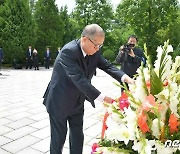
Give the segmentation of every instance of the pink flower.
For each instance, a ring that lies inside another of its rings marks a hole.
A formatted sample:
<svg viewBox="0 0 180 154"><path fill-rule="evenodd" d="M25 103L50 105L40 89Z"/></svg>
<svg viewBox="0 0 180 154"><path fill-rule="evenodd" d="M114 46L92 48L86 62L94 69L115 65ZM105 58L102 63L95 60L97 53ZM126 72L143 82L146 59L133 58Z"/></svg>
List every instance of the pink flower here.
<svg viewBox="0 0 180 154"><path fill-rule="evenodd" d="M94 143L92 146L92 153L93 154L93 152L97 152L96 149L100 147L98 143Z"/></svg>
<svg viewBox="0 0 180 154"><path fill-rule="evenodd" d="M142 110L149 111L151 108L156 106L156 104L154 96L150 94L150 95L146 97L146 100L147 101L143 102L142 106Z"/></svg>
<svg viewBox="0 0 180 154"><path fill-rule="evenodd" d="M169 83L167 79L163 82L163 86L168 86Z"/></svg>
<svg viewBox="0 0 180 154"><path fill-rule="evenodd" d="M124 108L128 108L129 106L128 96L124 93L122 93L121 97L119 99L119 104L120 110L124 111Z"/></svg>

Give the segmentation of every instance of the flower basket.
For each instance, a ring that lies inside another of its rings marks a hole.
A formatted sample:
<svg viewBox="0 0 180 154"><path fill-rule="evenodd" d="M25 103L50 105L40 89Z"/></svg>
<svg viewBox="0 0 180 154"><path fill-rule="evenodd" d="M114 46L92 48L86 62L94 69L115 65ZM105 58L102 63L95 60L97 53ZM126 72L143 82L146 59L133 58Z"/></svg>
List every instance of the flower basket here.
<svg viewBox="0 0 180 154"><path fill-rule="evenodd" d="M117 99L111 104L106 104L106 109L107 111L104 116L103 123L101 138L98 143L93 144L91 154L121 154L132 153L149 154L156 153L160 154L164 153L167 154L180 153L180 56L176 57L174 62L173 62L169 53L174 51L171 45L168 45L168 41L164 43L164 46L157 47L157 59L153 67L150 63L149 57L147 57L148 61L146 67L141 66L138 70L138 73L134 85L129 85L129 90L125 87L125 93L122 93L121 97ZM122 85L117 84L118 87Z"/></svg>

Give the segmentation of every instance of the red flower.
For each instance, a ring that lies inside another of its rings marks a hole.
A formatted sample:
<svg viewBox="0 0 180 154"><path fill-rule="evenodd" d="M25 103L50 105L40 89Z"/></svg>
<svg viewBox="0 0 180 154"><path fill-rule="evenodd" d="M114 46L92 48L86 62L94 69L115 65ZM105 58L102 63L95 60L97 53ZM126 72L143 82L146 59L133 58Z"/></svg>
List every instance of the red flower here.
<svg viewBox="0 0 180 154"><path fill-rule="evenodd" d="M178 118L173 114L171 114L169 119L169 123L170 131L171 134L175 132L178 132L178 124L179 126L178 122Z"/></svg>
<svg viewBox="0 0 180 154"><path fill-rule="evenodd" d="M98 143L94 143L92 146L92 152L96 152L96 149L100 147Z"/></svg>
<svg viewBox="0 0 180 154"><path fill-rule="evenodd" d="M147 119L146 115L142 112L141 112L138 117L138 125L139 127L143 134L144 133L145 135L145 133L150 131L147 123Z"/></svg>
<svg viewBox="0 0 180 154"><path fill-rule="evenodd" d="M122 110L123 111L125 106L127 109L129 107L128 96L124 93L122 93L121 97L119 99L119 104L120 110Z"/></svg>
<svg viewBox="0 0 180 154"><path fill-rule="evenodd" d="M149 90L151 85L150 81L149 79L147 82L146 80L146 85Z"/></svg>
<svg viewBox="0 0 180 154"><path fill-rule="evenodd" d="M168 80L167 79L163 82L163 86L167 86L168 84Z"/></svg>
<svg viewBox="0 0 180 154"><path fill-rule="evenodd" d="M109 115L109 113L107 111L104 116L102 130L101 135L101 139L105 138L104 137L105 132L108 128L108 126L106 124L107 119Z"/></svg>

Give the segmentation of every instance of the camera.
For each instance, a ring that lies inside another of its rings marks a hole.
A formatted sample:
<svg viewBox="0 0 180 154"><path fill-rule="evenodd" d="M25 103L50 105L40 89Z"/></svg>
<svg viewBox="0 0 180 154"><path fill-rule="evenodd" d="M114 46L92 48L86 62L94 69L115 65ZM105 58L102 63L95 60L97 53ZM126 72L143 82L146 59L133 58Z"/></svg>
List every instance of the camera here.
<svg viewBox="0 0 180 154"><path fill-rule="evenodd" d="M129 53L131 51L131 47L132 49L135 45L136 44L132 44L128 43L124 45L122 50L127 53Z"/></svg>

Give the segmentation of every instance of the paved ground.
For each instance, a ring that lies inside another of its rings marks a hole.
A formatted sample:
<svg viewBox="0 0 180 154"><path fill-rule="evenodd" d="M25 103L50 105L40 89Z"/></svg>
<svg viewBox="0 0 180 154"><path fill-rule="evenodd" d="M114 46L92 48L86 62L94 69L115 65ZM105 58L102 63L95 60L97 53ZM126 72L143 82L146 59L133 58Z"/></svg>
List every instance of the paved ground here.
<svg viewBox="0 0 180 154"><path fill-rule="evenodd" d="M49 154L50 132L48 115L42 103L43 99L42 98L44 92L51 77L52 69L46 70L41 67L39 71L31 70L20 70L2 69L2 76L0 76L0 154ZM85 102L84 130L85 137L83 154L90 154L91 146L97 139L100 136L102 124L102 116L105 111L101 103L97 104L95 109L91 106L89 102ZM103 92L103 93L113 97L120 95L120 89L113 84L115 80L110 77L106 74L100 70L97 70L97 75L93 78L92 83L96 87ZM64 147L63 154L68 154L69 150L68 139L67 139Z"/></svg>

